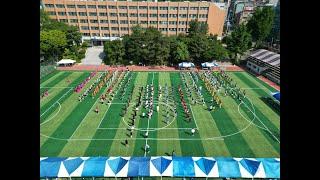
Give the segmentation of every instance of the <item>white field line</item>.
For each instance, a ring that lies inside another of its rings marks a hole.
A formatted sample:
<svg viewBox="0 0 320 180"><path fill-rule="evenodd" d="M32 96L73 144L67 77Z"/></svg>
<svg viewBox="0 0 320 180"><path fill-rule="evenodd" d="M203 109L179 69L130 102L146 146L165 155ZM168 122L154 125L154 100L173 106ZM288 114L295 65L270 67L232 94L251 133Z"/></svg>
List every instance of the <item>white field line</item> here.
<svg viewBox="0 0 320 180"><path fill-rule="evenodd" d="M45 135L40 133L40 135L47 138L56 140L69 141L115 141L123 141L126 139L116 138L108 138L102 139L88 138L76 139L78 138L73 139L57 138ZM225 140L222 138L218 137L215 137L211 138L177 138L148 138L148 140L165 141L172 140L181 141L179 140L189 141L193 141L202 140L200 141L207 140ZM145 140L145 138L132 138L132 140Z"/></svg>
<svg viewBox="0 0 320 180"><path fill-rule="evenodd" d="M244 103L247 107L249 110L250 111L254 114L254 115L266 129L277 141L279 143L280 143L279 139L276 137L275 136L269 129L261 120L257 115L252 112L250 108L248 108L248 105Z"/></svg>
<svg viewBox="0 0 320 180"><path fill-rule="evenodd" d="M64 94L54 103L44 112L39 116L41 117L50 109L61 99L68 93L72 90L71 88Z"/></svg>
<svg viewBox="0 0 320 180"><path fill-rule="evenodd" d="M105 117L105 116L107 113L111 105L112 104L108 103L109 105L105 112L104 116L102 117L104 118L101 118L100 122L97 128L95 129L99 129L102 122Z"/></svg>
<svg viewBox="0 0 320 180"><path fill-rule="evenodd" d="M80 123L74 131L72 135L70 136L70 140L71 139L82 123L87 116L91 111L94 106L98 101L98 98L97 100L92 106L85 116L81 121Z"/></svg>
<svg viewBox="0 0 320 180"><path fill-rule="evenodd" d="M149 124L150 120L148 117L148 124L147 129L147 133L149 133ZM154 73L153 71L152 86L154 83ZM147 137L145 141L145 142L147 146L148 137ZM144 157L146 157L146 151L145 149Z"/></svg>
<svg viewBox="0 0 320 180"><path fill-rule="evenodd" d="M194 115L191 105L190 106L190 107L194 121L196 125L197 129L198 130L199 130L196 120L194 116Z"/></svg>
<svg viewBox="0 0 320 180"><path fill-rule="evenodd" d="M157 129L166 130L189 130L193 128L149 128L149 131L154 130L159 130ZM98 128L96 129L105 130L125 130L129 128ZM145 128L140 128L140 130L143 130L147 128Z"/></svg>
<svg viewBox="0 0 320 180"><path fill-rule="evenodd" d="M59 86L55 86L51 87L43 86L41 87L40 85L40 89L43 88L61 88L59 89L68 88L75 88L73 87L67 87Z"/></svg>
<svg viewBox="0 0 320 180"><path fill-rule="evenodd" d="M59 108L58 112L54 115L52 116L48 119L40 124L40 126L41 126L46 123L50 121L60 112L61 108L61 105L58 101L57 103L59 104Z"/></svg>

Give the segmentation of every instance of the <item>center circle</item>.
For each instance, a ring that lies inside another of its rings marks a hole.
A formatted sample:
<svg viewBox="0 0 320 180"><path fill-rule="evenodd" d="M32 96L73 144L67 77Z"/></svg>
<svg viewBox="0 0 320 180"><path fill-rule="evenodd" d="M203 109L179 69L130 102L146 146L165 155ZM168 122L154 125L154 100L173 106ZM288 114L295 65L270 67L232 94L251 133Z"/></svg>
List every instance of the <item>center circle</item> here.
<svg viewBox="0 0 320 180"><path fill-rule="evenodd" d="M139 131L145 132L148 131L157 131L165 128L171 125L174 121L176 118L176 114L174 114L174 116L170 122L171 123L169 123L162 127L156 128L148 128L148 130L144 128L136 128L135 126L134 130ZM158 104L161 104L170 108L172 112L174 112L174 108L171 106L167 104L162 102L158 102ZM130 127L129 125L124 119L124 117L122 117L122 120L126 126L127 125L130 129L131 125ZM133 104L135 104L133 103L131 104L130 104L128 108ZM141 122L141 119L140 120Z"/></svg>

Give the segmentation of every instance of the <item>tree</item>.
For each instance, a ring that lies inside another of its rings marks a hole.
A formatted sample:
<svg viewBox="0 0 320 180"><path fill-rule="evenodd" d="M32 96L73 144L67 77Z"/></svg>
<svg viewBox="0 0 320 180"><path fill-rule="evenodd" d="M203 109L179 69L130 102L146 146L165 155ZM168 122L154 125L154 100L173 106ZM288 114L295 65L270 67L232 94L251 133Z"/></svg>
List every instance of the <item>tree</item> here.
<svg viewBox="0 0 320 180"><path fill-rule="evenodd" d="M104 51L105 55L104 62L106 64L114 65L119 64L125 64L124 59L123 60L125 53L124 46L122 41L120 40L116 40L112 41L106 41L104 45Z"/></svg>
<svg viewBox="0 0 320 180"><path fill-rule="evenodd" d="M210 58L210 56L208 53L210 47L209 46L209 42L207 37L203 35L199 34L195 34L189 39L188 46L188 50L190 54L190 60L194 63L199 65L201 63L206 60Z"/></svg>
<svg viewBox="0 0 320 180"><path fill-rule="evenodd" d="M227 46L227 48L229 51L233 56L234 63L238 63L238 57L239 53L241 55L251 47L251 36L247 29L248 28L244 25L242 24L237 27L234 30L231 34L232 35L227 36L224 41L226 42Z"/></svg>
<svg viewBox="0 0 320 180"><path fill-rule="evenodd" d="M173 64L178 64L180 62L184 61L189 60L189 54L188 47L183 41L179 41L178 39L174 37L175 38L171 38L170 43L170 62Z"/></svg>
<svg viewBox="0 0 320 180"><path fill-rule="evenodd" d="M68 26L66 29L65 33L66 33L67 40L68 46L73 46L75 43L77 46L80 45L82 36L80 32L79 31L78 27L74 26Z"/></svg>
<svg viewBox="0 0 320 180"><path fill-rule="evenodd" d="M61 58L64 51L64 49L67 45L67 39L65 33L61 31L57 30L52 30L48 31L41 31L40 34L40 51L44 53L45 58L55 58L56 61L58 59L56 58Z"/></svg>
<svg viewBox="0 0 320 180"><path fill-rule="evenodd" d="M256 47L260 45L261 42L267 38L271 31L273 24L275 13L272 7L265 7L261 8L257 8L255 12L254 12L252 16L249 20L247 24L248 29L254 41L256 41Z"/></svg>
<svg viewBox="0 0 320 180"><path fill-rule="evenodd" d="M198 20L198 19L194 20L191 20L189 26L189 36L192 36L198 34L206 35L208 32L208 24L206 23L200 23Z"/></svg>
<svg viewBox="0 0 320 180"><path fill-rule="evenodd" d="M143 48L146 46L145 41L143 35L144 32L140 26L135 26L133 27L132 28L132 34L127 36L123 37L123 43L125 47L125 57L127 61L133 61L133 63L137 64L141 62L144 63L145 63L143 57L142 59L143 50L144 52Z"/></svg>

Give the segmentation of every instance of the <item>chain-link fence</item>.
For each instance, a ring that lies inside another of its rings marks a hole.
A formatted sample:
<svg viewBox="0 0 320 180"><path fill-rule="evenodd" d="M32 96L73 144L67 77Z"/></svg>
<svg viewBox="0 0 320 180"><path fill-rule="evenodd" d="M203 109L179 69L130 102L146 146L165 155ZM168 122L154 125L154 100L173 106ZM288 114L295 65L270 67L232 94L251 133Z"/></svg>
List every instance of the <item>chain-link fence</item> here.
<svg viewBox="0 0 320 180"><path fill-rule="evenodd" d="M47 75L55 71L56 69L56 63L53 61L47 61L45 62L40 62L40 79L41 79Z"/></svg>

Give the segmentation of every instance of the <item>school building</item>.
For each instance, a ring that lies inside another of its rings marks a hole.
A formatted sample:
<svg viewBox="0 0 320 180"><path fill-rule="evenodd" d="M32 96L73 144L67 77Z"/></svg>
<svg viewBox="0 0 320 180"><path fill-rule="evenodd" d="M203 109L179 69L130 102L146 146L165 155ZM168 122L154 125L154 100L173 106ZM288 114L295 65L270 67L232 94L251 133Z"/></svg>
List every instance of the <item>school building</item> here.
<svg viewBox="0 0 320 180"><path fill-rule="evenodd" d="M208 24L208 32L221 37L223 31L223 27L227 11L225 3L221 3L202 1L191 2L187 1L181 2L173 2L167 1L163 2L129 1L125 1L85 0L42 0L42 7L53 19L79 27L80 31L83 35L83 40L91 40L94 44L99 45L105 40L118 38L131 33L131 27L139 24L144 28L151 26L155 27L165 35L177 35L180 33L188 33L189 21L197 19L201 22Z"/></svg>

